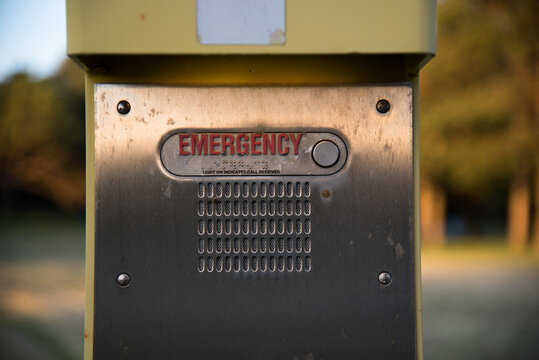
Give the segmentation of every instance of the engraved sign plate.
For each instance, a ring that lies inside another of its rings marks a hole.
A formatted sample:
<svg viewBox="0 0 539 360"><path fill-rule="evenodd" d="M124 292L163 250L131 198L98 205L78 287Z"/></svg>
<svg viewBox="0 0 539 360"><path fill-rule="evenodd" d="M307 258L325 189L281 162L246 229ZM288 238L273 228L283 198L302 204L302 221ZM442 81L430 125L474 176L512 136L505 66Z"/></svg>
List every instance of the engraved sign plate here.
<svg viewBox="0 0 539 360"><path fill-rule="evenodd" d="M164 142L160 153L163 166L172 174L180 176L200 176L267 175L326 175L334 173L344 166L346 159L346 146L341 138L331 133L311 132L283 132L255 133L239 132L235 133L225 132L206 133L192 132L183 132L175 133L167 138ZM338 161L330 167L322 167L316 164L312 156L313 147L321 141L331 141L340 149Z"/></svg>

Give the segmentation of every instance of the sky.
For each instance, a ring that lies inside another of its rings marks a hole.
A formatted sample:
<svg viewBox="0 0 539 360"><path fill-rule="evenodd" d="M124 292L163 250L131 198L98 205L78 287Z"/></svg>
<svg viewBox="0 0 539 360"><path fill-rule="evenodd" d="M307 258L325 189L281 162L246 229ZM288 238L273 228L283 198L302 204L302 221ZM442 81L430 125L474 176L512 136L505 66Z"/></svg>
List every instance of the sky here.
<svg viewBox="0 0 539 360"><path fill-rule="evenodd" d="M0 82L15 72L26 71L38 78L43 78L55 72L66 57L66 35L65 12L65 0L0 0Z"/></svg>

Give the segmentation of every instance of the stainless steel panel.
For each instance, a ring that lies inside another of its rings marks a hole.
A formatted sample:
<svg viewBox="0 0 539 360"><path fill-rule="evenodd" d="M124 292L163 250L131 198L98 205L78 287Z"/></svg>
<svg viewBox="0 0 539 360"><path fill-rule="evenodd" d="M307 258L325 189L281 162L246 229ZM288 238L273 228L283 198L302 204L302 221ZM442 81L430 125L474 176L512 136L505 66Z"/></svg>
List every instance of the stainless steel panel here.
<svg viewBox="0 0 539 360"><path fill-rule="evenodd" d="M415 358L415 325L412 135L412 94L410 84L338 87L157 87L104 84L95 86L96 222L94 358L302 359ZM300 171L284 176L174 176L161 163L161 148L171 134L192 132L265 133L277 132L330 133L341 138L349 153L341 170L329 175L307 175ZM130 102L132 111L122 116L115 108L121 99ZM392 107L386 114L378 113L375 103L386 98ZM129 274L129 287L117 286L118 274ZM392 275L388 284L378 282L380 272ZM270 234L269 222L273 220L275 228ZM269 214L271 200L276 210Z"/></svg>

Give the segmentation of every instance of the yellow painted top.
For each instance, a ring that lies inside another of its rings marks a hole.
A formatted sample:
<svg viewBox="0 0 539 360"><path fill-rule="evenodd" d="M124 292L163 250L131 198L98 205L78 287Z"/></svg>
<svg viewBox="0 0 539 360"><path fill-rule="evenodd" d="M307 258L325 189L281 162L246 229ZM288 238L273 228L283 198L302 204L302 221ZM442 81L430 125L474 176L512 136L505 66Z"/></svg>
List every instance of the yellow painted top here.
<svg viewBox="0 0 539 360"><path fill-rule="evenodd" d="M204 44L197 28L201 4L211 0L90 0L67 0L67 51L70 56L77 57L81 55L141 55L272 54L295 55L310 54L395 54L432 56L435 51L435 0L281 0L285 7L283 39L280 43L271 42L266 45L256 45Z"/></svg>

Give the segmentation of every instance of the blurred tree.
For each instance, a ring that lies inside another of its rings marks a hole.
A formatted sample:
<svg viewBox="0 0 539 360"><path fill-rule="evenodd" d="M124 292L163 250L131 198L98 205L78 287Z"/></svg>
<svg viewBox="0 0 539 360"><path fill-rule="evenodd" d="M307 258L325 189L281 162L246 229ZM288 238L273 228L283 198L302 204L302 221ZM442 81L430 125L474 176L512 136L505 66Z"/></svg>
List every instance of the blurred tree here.
<svg viewBox="0 0 539 360"><path fill-rule="evenodd" d="M538 36L537 16L539 2L532 0L509 2L498 0L448 0L439 4L437 57L423 70L421 88L422 105L421 142L421 169L424 182L433 185L438 189L447 189L485 199L491 194L491 184L503 182L509 184L508 209L508 235L510 242L516 246L523 246L528 236L531 194L531 175L539 153L536 142L537 136L537 58Z"/></svg>
<svg viewBox="0 0 539 360"><path fill-rule="evenodd" d="M84 205L84 82L83 73L68 59L55 75L42 81L34 81L26 74L15 74L0 85L0 185L3 197L2 204L9 205L9 197L13 190L20 190L50 199L65 210L81 210Z"/></svg>
<svg viewBox="0 0 539 360"><path fill-rule="evenodd" d="M444 244L445 232L446 204L446 194L442 189L425 179L421 184L421 197L420 201L421 213L421 232L424 239L429 243L439 245Z"/></svg>

